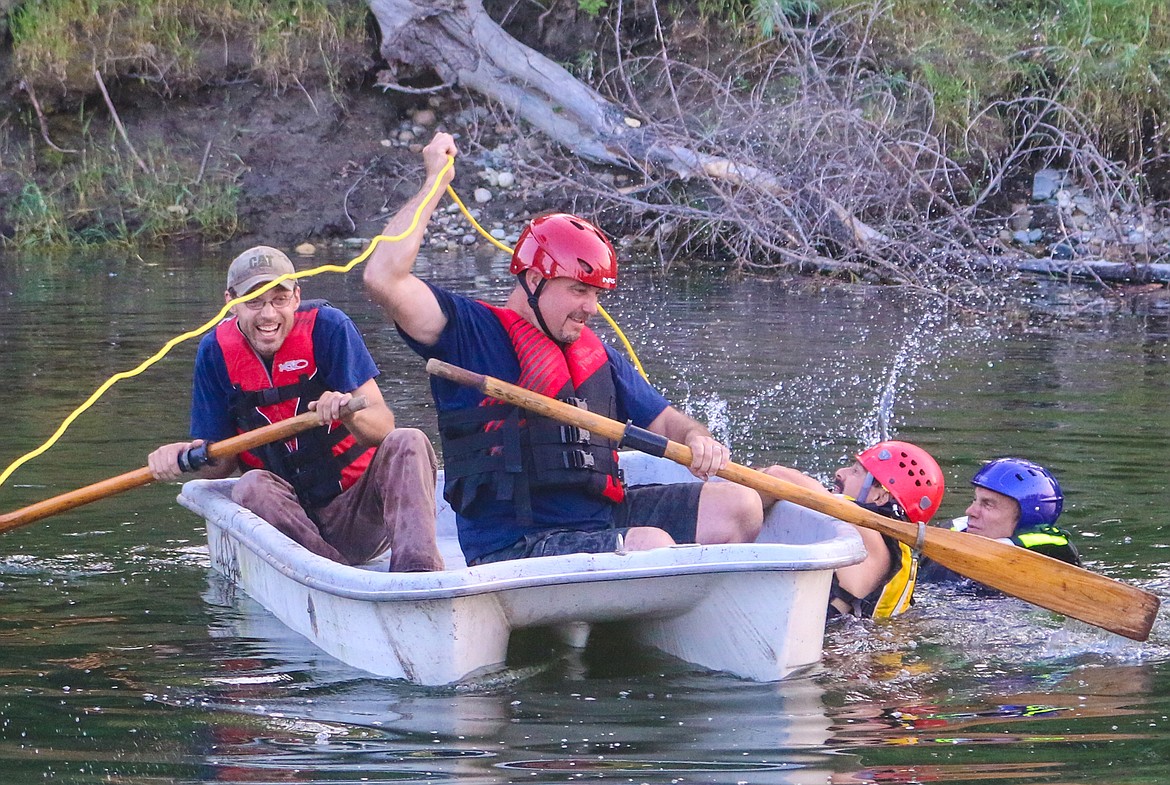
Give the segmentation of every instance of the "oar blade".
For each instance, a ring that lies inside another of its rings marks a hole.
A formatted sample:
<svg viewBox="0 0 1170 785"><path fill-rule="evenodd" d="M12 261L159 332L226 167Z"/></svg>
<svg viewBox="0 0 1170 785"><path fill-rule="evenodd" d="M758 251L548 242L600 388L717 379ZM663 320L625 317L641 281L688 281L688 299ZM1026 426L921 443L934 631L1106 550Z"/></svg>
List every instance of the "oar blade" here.
<svg viewBox="0 0 1170 785"><path fill-rule="evenodd" d="M927 529L923 552L927 557L973 580L1036 605L1135 640L1144 641L1149 637L1161 600L1155 594L1023 548L966 533L931 527Z"/></svg>

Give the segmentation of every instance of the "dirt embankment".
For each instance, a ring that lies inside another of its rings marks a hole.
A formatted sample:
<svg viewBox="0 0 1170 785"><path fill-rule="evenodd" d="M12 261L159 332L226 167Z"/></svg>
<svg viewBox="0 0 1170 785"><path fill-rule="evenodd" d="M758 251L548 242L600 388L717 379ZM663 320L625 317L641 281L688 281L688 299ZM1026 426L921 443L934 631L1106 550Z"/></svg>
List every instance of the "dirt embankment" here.
<svg viewBox="0 0 1170 785"><path fill-rule="evenodd" d="M241 229L238 243L268 242L290 246L302 242L325 242L374 236L383 230L386 219L419 189L422 181L421 148L439 129L454 133L463 143L454 188L488 227L498 224L530 207L537 210L548 208L518 204L497 190L490 201L480 204L474 200L475 189L491 185L481 177L483 150L470 142L467 126L477 118L474 110L464 106L458 96L430 101L400 98L372 86L360 86L345 94L342 105L323 95L312 101L303 93L290 92L277 96L261 87L241 86L207 94L205 107L172 106L167 114L177 129L200 134L206 112L220 118L220 155L237 158L242 166L239 207ZM477 128L476 143L494 146L505 140L510 128L486 134Z"/></svg>
<svg viewBox="0 0 1170 785"><path fill-rule="evenodd" d="M109 78L109 103L94 89L92 64L76 69L81 77L67 90L47 76L36 87L44 104L55 86L65 91L72 103L39 109L33 90L22 87L0 45L0 234L12 236L30 187L67 192L84 188L51 176L102 149L117 149L126 158L131 144L141 151L163 151L178 164L186 184L217 177L232 182L237 194L233 208L238 224L231 232L228 251L260 243L293 248L379 234L387 218L417 190L421 180L420 148L438 128L455 133L464 154L457 164L455 190L477 213L483 227L510 243L528 215L579 206L560 190L581 185L585 173L592 191L580 190L601 200L629 190L625 173L573 169L574 184L536 147L513 144L519 131L484 108L485 101L449 89L432 96L385 92L378 85L380 67L375 44L363 49L360 42L329 60L350 83L339 95L322 86L331 81L315 71L292 78L287 89L278 91L255 82L242 41L223 41L200 57L199 87ZM1115 212L1065 181L1062 171L1049 171L1053 186L1040 197L1031 172L1016 172L981 210L1003 211L1001 222L980 213L978 226L963 217L959 224L934 224L842 266L822 253L834 253L837 241L810 245L783 228L773 237L776 194L731 193L741 200L743 223L728 222L720 183L706 189L699 183L686 207L696 206L687 219L665 219L678 195L645 182L644 200L636 195L618 204L610 213L633 216L625 228L608 218L602 222L612 234L635 230L634 223L650 223L642 238L650 248L685 252L697 248L718 258L717 263L769 269L761 250L787 252L776 256L788 269L815 269L865 281L894 269L891 280L907 280L918 286L931 241L961 261L976 252L994 263L1006 257L1099 258L1126 264L1170 259L1170 224L1150 212ZM73 193L63 220L79 236L100 237L106 227L124 230L125 212L103 208L98 196ZM471 229L444 208L432 225L432 240L448 246L472 242ZM841 200L873 207L872 214L896 220L901 212L884 210L888 202L897 206L911 199L889 198L895 191L871 188L872 194ZM166 238L199 240L212 236L191 224ZM181 200L147 199L148 204L187 215ZM892 236L912 225L902 220L881 227ZM830 194L843 179L812 180ZM559 27L555 38L562 41L588 41L588 35L565 35ZM834 161L838 151L830 137L821 153ZM905 178L905 193L919 194L917 177ZM708 47L709 39L699 36L684 45ZM822 121L818 103L809 115L817 125ZM886 182L886 172L871 172L873 182ZM965 232L939 230L934 225L965 227ZM731 147L752 161L750 147ZM822 204L822 195L797 203ZM787 162L780 149L769 160ZM940 267L945 283L954 272Z"/></svg>
<svg viewBox="0 0 1170 785"><path fill-rule="evenodd" d="M386 220L422 184L421 147L439 128L460 135L466 155L457 163L456 190L468 205L476 208L488 228L502 224L509 236L516 217L529 209L516 189L510 193L487 181L482 162L488 154L499 168L499 158L470 142L468 124L475 125L483 116L466 107L457 94L432 99L383 92L371 78L339 95L293 89L279 93L254 83L234 82L165 98L149 88L111 84L111 101L130 141L140 152L165 145L170 155L186 162L191 172L232 172L238 187L238 232L228 243L232 248L262 243L291 248L303 242L318 244L379 234ZM47 113L47 140L78 151L63 155L51 152L27 96L16 87L7 100L13 111L5 159L28 156L39 163L32 167L0 166L0 230L10 236L20 195L29 180L37 180L50 157L60 162L85 153L80 148L96 139L110 139L112 144L125 146L101 97L87 100L90 127L84 138L76 133L76 112ZM476 127L476 142L494 146L505 140L511 128ZM493 199L481 204L473 198L476 188L488 188ZM534 199L532 210L553 208Z"/></svg>
<svg viewBox="0 0 1170 785"><path fill-rule="evenodd" d="M240 168L239 189L240 244L265 243L283 246L353 237L370 237L380 232L388 214L398 208L421 184L421 158L409 145L424 143L438 125L438 120L419 135L410 130L415 107L373 88L358 88L344 96L342 105L323 94L311 99L307 94L290 91L278 96L262 87L240 85L204 93L197 102L169 102L163 113L145 112L142 123L167 123L167 133L191 136L197 149L211 141L213 154Z"/></svg>

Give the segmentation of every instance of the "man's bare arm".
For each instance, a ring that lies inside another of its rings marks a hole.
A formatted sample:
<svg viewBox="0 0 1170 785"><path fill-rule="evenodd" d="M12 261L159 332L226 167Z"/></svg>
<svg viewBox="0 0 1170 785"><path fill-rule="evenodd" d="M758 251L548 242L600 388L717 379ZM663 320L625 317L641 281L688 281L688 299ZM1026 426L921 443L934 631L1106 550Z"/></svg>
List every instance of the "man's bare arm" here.
<svg viewBox="0 0 1170 785"><path fill-rule="evenodd" d="M429 221L454 173L453 167L444 171L449 159L458 154L452 135L439 132L422 152L426 178L420 191L393 216L385 227L383 234L392 237L411 231L402 239L396 242L380 241L367 260L363 276L364 284L371 298L381 306L389 319L415 340L429 347L437 342L447 321L433 294L424 282L413 274L413 268ZM417 213L418 223L410 229Z"/></svg>
<svg viewBox="0 0 1170 785"><path fill-rule="evenodd" d="M651 422L648 430L691 447L693 457L690 469L695 476L705 480L710 478L730 461L730 452L726 447L714 439L706 427L672 406L669 406Z"/></svg>

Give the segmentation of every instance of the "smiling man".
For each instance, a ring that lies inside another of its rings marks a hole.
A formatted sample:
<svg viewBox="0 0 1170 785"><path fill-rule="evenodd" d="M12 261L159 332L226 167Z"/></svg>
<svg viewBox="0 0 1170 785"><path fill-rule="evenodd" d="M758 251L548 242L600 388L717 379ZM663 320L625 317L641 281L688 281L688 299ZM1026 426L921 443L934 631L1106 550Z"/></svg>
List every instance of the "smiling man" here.
<svg viewBox="0 0 1170 785"><path fill-rule="evenodd" d="M729 461L729 452L702 425L670 405L619 352L601 342L587 326L598 313L599 298L617 286L617 260L610 242L595 225L579 217L561 213L537 217L523 230L514 249L510 269L517 281L502 307L491 306L422 281L412 273L427 224L455 168L445 166L458 153L452 136L439 132L423 150L425 183L388 223L384 235L408 234L402 241L379 244L369 258L364 275L366 287L414 351L558 398L686 444L693 450L692 473L706 480ZM461 547L469 564L565 553L648 549L680 542L720 543L754 541L762 522L762 505L756 492L722 481L625 489L620 478L616 445L598 436L527 413L446 380L432 378L444 454L445 496L456 512Z"/></svg>
<svg viewBox="0 0 1170 785"><path fill-rule="evenodd" d="M1063 510L1063 493L1057 480L1049 470L1031 461L1013 457L1004 457L987 462L973 477L974 497L964 517L952 521L951 528L1026 548L1050 557L1079 566L1080 557L1067 531L1055 525ZM969 582L969 580L933 562L924 562L918 578L923 582Z"/></svg>
<svg viewBox="0 0 1170 785"><path fill-rule="evenodd" d="M233 498L315 554L346 564L360 564L390 549L390 568L397 571L430 571L444 568L436 546L434 494L437 461L427 436L416 429L398 428L374 378L380 373L350 318L324 301L303 301L296 281L289 277L258 296L231 306L231 315L201 340L196 360L191 412L191 441L165 445L152 452L147 462L156 480L175 480L187 476L225 478L240 468L246 471L233 488ZM312 410L318 413L321 425L289 440L265 446L185 475L181 463L189 449ZM240 298L295 271L287 255L274 248L259 245L237 256L228 269L225 303ZM366 407L353 414L343 407L358 394L366 399Z"/></svg>

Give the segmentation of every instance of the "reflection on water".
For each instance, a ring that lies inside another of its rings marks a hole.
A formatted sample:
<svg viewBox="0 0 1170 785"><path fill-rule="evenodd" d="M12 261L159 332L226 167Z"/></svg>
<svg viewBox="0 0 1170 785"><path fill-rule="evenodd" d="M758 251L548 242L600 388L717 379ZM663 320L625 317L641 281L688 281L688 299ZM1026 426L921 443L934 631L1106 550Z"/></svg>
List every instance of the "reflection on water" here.
<svg viewBox="0 0 1170 785"><path fill-rule="evenodd" d="M636 670L615 667L611 660L624 655L619 649L580 655L567 651L538 669L445 689L420 689L366 678L318 653L246 599L218 606L217 619L249 655L230 662L230 676L213 678L200 689L211 707L235 730L246 729L235 744L222 748L218 756L234 767L275 767L286 771L310 764L318 781L339 782L324 772L359 769L376 780L409 776L505 779L517 771L529 776L639 777L641 781L675 782L681 776L688 780L799 783L824 781L826 771L813 767L830 736L820 685L812 678L799 679L779 685L756 685L718 676L694 674L673 660L644 660ZM240 722L240 713L253 717L262 727Z"/></svg>
<svg viewBox="0 0 1170 785"><path fill-rule="evenodd" d="M602 636L583 654L522 640L508 670L480 683L432 691L370 678L325 656L208 571L202 523L178 506L169 487L145 487L0 536L0 763L5 783L315 782L612 780L621 783L1160 782L1166 769L1170 629L1160 617L1150 642L1140 645L1008 599L976 600L932 586L909 616L890 623L847 621L829 630L824 663L811 674L779 684L754 684L707 673ZM1010 326L899 294L797 283L714 280L636 270L605 305L628 334L653 381L728 440L740 461L787 463L825 477L861 445L885 433L921 443L937 456L949 482L943 515L960 515L980 459L1016 452L1052 465L1068 494L1065 517L1091 567L1170 597L1165 508L1170 431L1167 315L1150 308L1134 313L1078 298L1061 305L1078 318L1039 319ZM70 411L112 374L134 367L172 336L206 322L221 303L223 259L22 259L0 260L0 373L5 381L0 421L2 464L39 445ZM0 507L7 511L143 465L150 448L183 436L194 340L142 375L118 384L46 454L21 468L0 491ZM380 382L400 421L436 431L422 366L364 297L356 276L305 281L306 294L326 297L352 314L386 372ZM503 259L489 255L423 260L423 273L492 300L508 287Z"/></svg>

